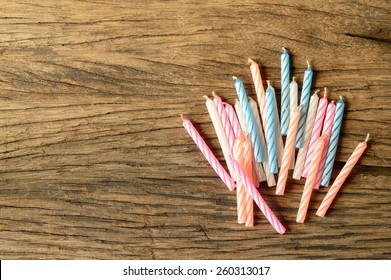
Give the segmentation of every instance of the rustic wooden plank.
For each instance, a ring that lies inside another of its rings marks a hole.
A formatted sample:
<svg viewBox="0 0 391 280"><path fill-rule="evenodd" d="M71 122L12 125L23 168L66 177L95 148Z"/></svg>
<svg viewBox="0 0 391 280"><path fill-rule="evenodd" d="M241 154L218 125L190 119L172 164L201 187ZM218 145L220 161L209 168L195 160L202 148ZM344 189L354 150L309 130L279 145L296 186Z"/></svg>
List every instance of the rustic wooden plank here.
<svg viewBox="0 0 391 280"><path fill-rule="evenodd" d="M137 4L124 1L48 1L12 2L0 1L0 121L0 180L0 257L4 259L53 259L98 258L102 259L243 258L290 259L391 258L390 220L391 141L389 135L391 102L389 97L391 69L389 13L391 5L385 1L332 2L320 5L312 1L289 2L279 1L234 3L226 1L203 3L141 1ZM356 145L369 133L373 135L368 149L324 220L314 215L327 189L322 189L313 195L308 220L304 225L295 224L295 219L303 182L289 181L285 197L275 197L273 188L261 187L261 192L289 229L286 235L278 236L257 211L256 226L252 230L236 224L235 195L227 190L209 167L181 125L179 114L183 113L193 121L221 160L222 156L202 98L215 89L228 103L236 99L231 76L236 75L243 79L249 95L256 98L246 60L249 56L261 64L264 78L272 80L279 99L279 52L283 45L292 53L292 71L298 80L302 80L306 59L311 59L315 72L314 89L327 86L333 99L343 94L347 104L334 178Z"/></svg>

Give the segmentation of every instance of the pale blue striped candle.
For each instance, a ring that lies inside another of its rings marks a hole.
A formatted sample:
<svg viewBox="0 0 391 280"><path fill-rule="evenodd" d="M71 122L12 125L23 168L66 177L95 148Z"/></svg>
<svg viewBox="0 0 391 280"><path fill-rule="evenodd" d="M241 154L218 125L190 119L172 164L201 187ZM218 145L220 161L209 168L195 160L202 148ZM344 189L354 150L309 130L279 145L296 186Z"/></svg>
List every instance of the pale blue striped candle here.
<svg viewBox="0 0 391 280"><path fill-rule="evenodd" d="M321 181L321 185L327 187L329 184L334 163L337 149L340 132L343 116L345 104L340 95L340 99L336 103L336 110L334 118L333 123L329 144L326 157L325 165Z"/></svg>
<svg viewBox="0 0 391 280"><path fill-rule="evenodd" d="M310 93L312 81L313 73L308 60L307 59L307 63L308 67L305 72L304 75L302 90L300 104L304 104L303 108L302 109L300 118L299 122L299 126L296 138L296 142L295 147L297 148L301 148L303 143L303 139L305 123L307 114L309 98L310 98Z"/></svg>
<svg viewBox="0 0 391 280"><path fill-rule="evenodd" d="M289 87L290 79L290 60L289 55L285 48L281 48L283 49L283 51L281 55L281 135L286 136L288 132L289 123L290 105L290 91Z"/></svg>
<svg viewBox="0 0 391 280"><path fill-rule="evenodd" d="M277 160L276 145L275 127L275 123L274 116L275 118L274 105L274 99L275 97L274 92L270 85L270 81L267 81L268 85L266 92L266 128L267 146L269 165L269 172L275 174L278 172Z"/></svg>
<svg viewBox="0 0 391 280"><path fill-rule="evenodd" d="M234 85L242 108L244 120L251 140L254 154L255 161L260 163L264 161L260 142L260 138L254 121L251 108L248 102L247 94L246 94L243 83L239 78L233 77L234 81L235 79Z"/></svg>

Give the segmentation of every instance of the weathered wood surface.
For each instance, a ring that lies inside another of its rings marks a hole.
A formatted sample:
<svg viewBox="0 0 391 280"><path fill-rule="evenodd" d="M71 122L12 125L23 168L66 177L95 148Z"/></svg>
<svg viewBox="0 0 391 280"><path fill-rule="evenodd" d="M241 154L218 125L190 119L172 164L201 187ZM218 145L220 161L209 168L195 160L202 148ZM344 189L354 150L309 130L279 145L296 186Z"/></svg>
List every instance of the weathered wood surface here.
<svg viewBox="0 0 391 280"><path fill-rule="evenodd" d="M140 259L169 259L184 258L207 259L290 259L391 258L391 185L390 94L391 62L390 3L386 1L357 1L353 2L283 1L214 1L210 3L131 1L0 1L0 180L0 258L5 259ZM183 113L194 121L218 156L222 157L202 96L215 90L227 101L232 102L236 99L231 76L235 74L244 80L249 94L255 96L247 61L248 56L262 64L264 78L273 80L279 95L279 52L283 45L292 53L293 73L301 81L306 59L311 59L315 73L314 88L329 87L331 98L345 96L347 107L337 159L339 170L355 147L369 133L373 134L369 148L349 179L324 220L314 215L327 189L314 193L306 223L302 225L294 222L304 182L289 182L285 197L275 197L273 188L261 187L261 193L289 229L284 236L277 235L258 211L255 228L249 229L236 223L235 193L229 193L207 164L181 125L179 114Z"/></svg>

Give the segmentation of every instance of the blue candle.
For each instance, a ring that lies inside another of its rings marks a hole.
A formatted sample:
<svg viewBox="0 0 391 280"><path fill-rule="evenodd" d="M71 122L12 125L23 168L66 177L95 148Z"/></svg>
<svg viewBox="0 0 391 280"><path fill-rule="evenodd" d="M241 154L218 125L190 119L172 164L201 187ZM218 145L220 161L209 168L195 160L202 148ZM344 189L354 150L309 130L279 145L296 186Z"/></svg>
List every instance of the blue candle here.
<svg viewBox="0 0 391 280"><path fill-rule="evenodd" d="M307 62L308 67L305 72L304 75L302 90L300 104L303 104L301 115L299 122L299 127L296 138L296 145L295 143L296 148L301 148L303 143L303 140L304 128L307 114L308 104L310 96L311 85L312 83L313 72L311 68L308 59Z"/></svg>
<svg viewBox="0 0 391 280"><path fill-rule="evenodd" d="M269 81L267 81L268 85L266 92L266 129L267 145L269 165L269 172L275 174L278 172L277 159L276 147L275 124L274 99L275 98L274 93Z"/></svg>
<svg viewBox="0 0 391 280"><path fill-rule="evenodd" d="M235 77L232 78L235 80L234 85L242 108L244 120L249 133L253 148L254 156L256 162L263 162L264 160L261 148L259 135L254 121L250 105L249 106L247 95L244 88L243 82Z"/></svg>
<svg viewBox="0 0 391 280"><path fill-rule="evenodd" d="M289 122L290 95L289 82L290 84L290 60L289 55L285 48L281 48L283 49L283 51L281 55L281 135L286 136L288 132Z"/></svg>
<svg viewBox="0 0 391 280"><path fill-rule="evenodd" d="M321 181L321 185L327 187L329 184L334 163L340 132L343 116L345 104L340 95L340 99L336 103L336 110L333 122L331 134L326 157L325 165Z"/></svg>

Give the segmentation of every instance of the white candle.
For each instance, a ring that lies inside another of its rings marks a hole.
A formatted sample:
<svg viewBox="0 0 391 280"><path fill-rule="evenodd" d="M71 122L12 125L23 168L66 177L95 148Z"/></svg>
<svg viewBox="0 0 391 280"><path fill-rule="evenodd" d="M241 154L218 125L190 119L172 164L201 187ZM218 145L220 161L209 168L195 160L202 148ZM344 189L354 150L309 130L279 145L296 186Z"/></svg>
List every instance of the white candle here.
<svg viewBox="0 0 391 280"><path fill-rule="evenodd" d="M301 177L302 171L304 164L311 135L314 124L316 112L318 104L319 98L317 94L320 91L318 90L311 96L310 100L307 117L305 126L304 135L303 144L302 148L300 148L296 159L296 163L293 174L293 178L300 181Z"/></svg>
<svg viewBox="0 0 391 280"><path fill-rule="evenodd" d="M233 171L231 162L233 157L232 152L230 148L229 143L219 116L218 112L214 103L213 100L206 96L203 97L206 99L206 104L207 108L218 138L225 160L231 176L234 180L236 180L236 176L235 176Z"/></svg>
<svg viewBox="0 0 391 280"><path fill-rule="evenodd" d="M272 90L274 94L274 117L275 131L276 145L276 149L277 157L278 167L281 167L282 160L284 147L281 133L281 129L279 116L277 104L275 96L275 92L274 88L270 85L270 87Z"/></svg>
<svg viewBox="0 0 391 280"><path fill-rule="evenodd" d="M298 104L298 85L296 81L294 76L292 79L292 81L290 84L290 114L293 114L293 111L297 108ZM292 154L292 158L291 163L289 169L294 169L295 163L295 150Z"/></svg>

